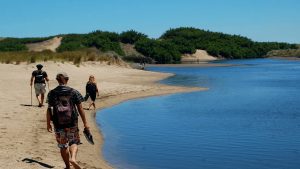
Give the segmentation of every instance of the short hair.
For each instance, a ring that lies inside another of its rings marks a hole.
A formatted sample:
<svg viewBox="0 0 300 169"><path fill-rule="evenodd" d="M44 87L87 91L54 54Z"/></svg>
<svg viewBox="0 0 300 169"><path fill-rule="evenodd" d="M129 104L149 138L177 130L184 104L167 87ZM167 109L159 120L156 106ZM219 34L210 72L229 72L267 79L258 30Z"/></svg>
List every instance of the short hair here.
<svg viewBox="0 0 300 169"><path fill-rule="evenodd" d="M43 68L43 65L42 64L37 64L36 66L38 70L39 68L39 70Z"/></svg>
<svg viewBox="0 0 300 169"><path fill-rule="evenodd" d="M64 72L61 72L56 75L56 80L61 83L65 83L64 84L69 80L69 76Z"/></svg>

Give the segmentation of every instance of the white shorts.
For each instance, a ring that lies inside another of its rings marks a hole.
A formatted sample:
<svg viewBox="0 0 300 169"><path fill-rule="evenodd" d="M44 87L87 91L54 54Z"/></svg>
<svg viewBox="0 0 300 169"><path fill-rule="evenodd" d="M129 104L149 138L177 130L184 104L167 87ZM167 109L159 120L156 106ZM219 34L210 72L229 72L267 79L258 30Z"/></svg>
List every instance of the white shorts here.
<svg viewBox="0 0 300 169"><path fill-rule="evenodd" d="M34 86L36 95L38 96L38 95L46 93L46 84L42 83L35 83Z"/></svg>

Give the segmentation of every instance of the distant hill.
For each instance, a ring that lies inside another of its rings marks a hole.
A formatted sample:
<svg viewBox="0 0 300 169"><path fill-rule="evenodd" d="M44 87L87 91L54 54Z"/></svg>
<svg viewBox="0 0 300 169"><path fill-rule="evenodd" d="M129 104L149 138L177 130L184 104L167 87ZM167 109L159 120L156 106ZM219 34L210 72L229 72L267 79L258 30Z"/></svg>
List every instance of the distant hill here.
<svg viewBox="0 0 300 169"><path fill-rule="evenodd" d="M212 57L219 57L232 59L251 58L256 58L265 57L267 53L273 50L278 50L297 49L297 45L277 42L256 42L246 37L238 35L231 35L217 32L213 32L195 28L185 27L180 27L182 28L171 29L165 32L160 38L156 39L148 38L145 34L132 30L126 31L119 34L114 32L100 31L96 31L85 34L68 34L39 38L5 38L0 41L0 51L38 51L49 50L58 52L75 51L85 50L91 48L95 48L102 52L113 52L127 60L131 60L136 62L141 61L161 63L180 63L182 60L182 56L187 56L191 57L197 55L196 51L205 50ZM63 37L59 40L54 38L55 37Z"/></svg>
<svg viewBox="0 0 300 169"><path fill-rule="evenodd" d="M175 29L170 29L160 37L165 41L169 41L177 46L180 53L195 53L195 49L199 49L206 50L210 55L218 57L219 56L226 58L238 59L245 58L257 58L262 57L272 50L279 49L295 49L297 45L293 44L274 42L257 42L253 41L249 38L238 35L231 35L217 32L213 32L194 28L177 28Z"/></svg>

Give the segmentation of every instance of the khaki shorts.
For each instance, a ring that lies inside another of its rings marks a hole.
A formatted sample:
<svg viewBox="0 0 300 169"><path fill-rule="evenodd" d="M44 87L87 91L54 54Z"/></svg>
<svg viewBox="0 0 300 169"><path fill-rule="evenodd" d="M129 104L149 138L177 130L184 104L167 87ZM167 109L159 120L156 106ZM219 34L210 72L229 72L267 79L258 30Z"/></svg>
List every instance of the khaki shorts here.
<svg viewBox="0 0 300 169"><path fill-rule="evenodd" d="M34 86L36 95L38 96L38 95L46 93L46 84L42 83L35 83Z"/></svg>
<svg viewBox="0 0 300 169"><path fill-rule="evenodd" d="M55 134L59 149L60 148L66 148L72 145L73 144L80 144L79 130L78 127L74 127L70 128L60 129L55 129Z"/></svg>

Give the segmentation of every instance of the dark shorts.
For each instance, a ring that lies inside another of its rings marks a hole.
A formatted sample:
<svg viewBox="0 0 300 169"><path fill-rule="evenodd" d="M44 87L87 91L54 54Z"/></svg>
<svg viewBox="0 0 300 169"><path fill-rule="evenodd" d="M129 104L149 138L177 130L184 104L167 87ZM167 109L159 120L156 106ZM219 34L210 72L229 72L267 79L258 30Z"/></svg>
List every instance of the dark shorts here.
<svg viewBox="0 0 300 169"><path fill-rule="evenodd" d="M96 93L87 93L84 98L84 101L87 101L89 97L90 97L93 102L96 100Z"/></svg>
<svg viewBox="0 0 300 169"><path fill-rule="evenodd" d="M92 101L95 101L96 99L96 93L92 93L88 94L90 95Z"/></svg>
<svg viewBox="0 0 300 169"><path fill-rule="evenodd" d="M66 148L72 145L73 144L80 144L79 130L78 127L74 127L70 128L60 129L55 129L55 134L59 149L60 148Z"/></svg>

